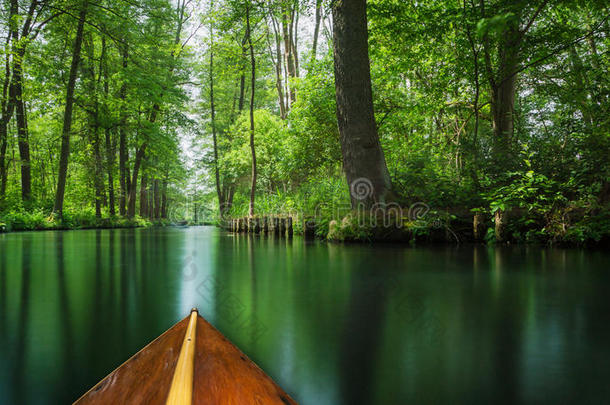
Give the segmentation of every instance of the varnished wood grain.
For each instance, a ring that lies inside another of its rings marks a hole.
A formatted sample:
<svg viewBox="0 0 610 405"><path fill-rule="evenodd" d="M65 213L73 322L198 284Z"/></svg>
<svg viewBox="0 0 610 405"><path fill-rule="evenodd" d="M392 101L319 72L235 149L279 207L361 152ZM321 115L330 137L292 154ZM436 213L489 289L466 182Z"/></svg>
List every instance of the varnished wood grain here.
<svg viewBox="0 0 610 405"><path fill-rule="evenodd" d="M192 405L297 405L294 401L270 378L255 364L203 318L197 317L192 400ZM115 404L143 404L150 405L165 404L189 321L188 316L150 344L99 383L74 404L80 405Z"/></svg>
<svg viewBox="0 0 610 405"><path fill-rule="evenodd" d="M82 397L74 403L77 405L143 404L152 405L164 405L168 395L170 385L189 319L188 316L152 342L95 386Z"/></svg>
<svg viewBox="0 0 610 405"><path fill-rule="evenodd" d="M194 378L193 405L286 405L297 404L287 394L252 361L203 318L199 317L197 328L197 342L195 358L195 373Z"/></svg>

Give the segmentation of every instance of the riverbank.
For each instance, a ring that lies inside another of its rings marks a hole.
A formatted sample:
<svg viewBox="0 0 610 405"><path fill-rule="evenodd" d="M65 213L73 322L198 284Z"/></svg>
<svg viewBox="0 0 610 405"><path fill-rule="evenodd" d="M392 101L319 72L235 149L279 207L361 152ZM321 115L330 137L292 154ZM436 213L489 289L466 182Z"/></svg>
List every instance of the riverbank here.
<svg viewBox="0 0 610 405"><path fill-rule="evenodd" d="M170 221L165 219L157 220L152 220L137 216L133 218L113 217L96 218L94 214L86 213L65 213L62 219L46 214L41 211L27 212L11 212L0 214L0 233L24 231L67 230L92 229L111 229L134 228L142 228L154 226L167 226L171 225Z"/></svg>
<svg viewBox="0 0 610 405"><path fill-rule="evenodd" d="M291 214L236 218L225 221L222 227L231 232L240 233L264 234L285 237L301 235L309 239L319 239L331 242L374 243L388 242L414 244L440 243L455 244L463 243L508 244L529 244L574 247L610 247L610 212L602 211L592 215L580 212L571 214L553 215L531 212L511 211L507 212L497 211L493 214L481 211L427 211L425 215L412 217L373 215L369 212L353 212L337 218L292 216Z"/></svg>

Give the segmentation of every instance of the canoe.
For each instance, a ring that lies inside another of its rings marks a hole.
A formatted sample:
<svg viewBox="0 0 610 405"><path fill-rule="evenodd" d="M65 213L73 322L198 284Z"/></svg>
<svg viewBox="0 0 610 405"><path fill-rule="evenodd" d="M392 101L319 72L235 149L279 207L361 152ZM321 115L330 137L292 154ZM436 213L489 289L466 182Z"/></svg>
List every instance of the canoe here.
<svg viewBox="0 0 610 405"><path fill-rule="evenodd" d="M73 404L81 405L114 404L217 405L277 405L298 404L253 362L193 309L191 314L175 325L145 347L92 388Z"/></svg>

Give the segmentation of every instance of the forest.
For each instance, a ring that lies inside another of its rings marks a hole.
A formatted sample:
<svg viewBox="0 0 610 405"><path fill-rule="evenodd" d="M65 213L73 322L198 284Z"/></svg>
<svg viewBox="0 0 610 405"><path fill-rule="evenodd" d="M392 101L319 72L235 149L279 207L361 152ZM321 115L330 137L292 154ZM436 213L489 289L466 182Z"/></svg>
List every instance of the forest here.
<svg viewBox="0 0 610 405"><path fill-rule="evenodd" d="M433 240L440 229L448 241L476 239L492 242L566 243L578 245L608 243L610 229L610 9L602 0L426 0L333 0L5 0L0 13L4 64L0 102L0 228L14 230L128 226L213 221L223 226L233 218L279 215L295 217L295 230L303 232L312 219L318 237L337 240L381 240L394 238L395 234L355 220L357 211L389 206L424 208L423 213L401 219L401 239Z"/></svg>

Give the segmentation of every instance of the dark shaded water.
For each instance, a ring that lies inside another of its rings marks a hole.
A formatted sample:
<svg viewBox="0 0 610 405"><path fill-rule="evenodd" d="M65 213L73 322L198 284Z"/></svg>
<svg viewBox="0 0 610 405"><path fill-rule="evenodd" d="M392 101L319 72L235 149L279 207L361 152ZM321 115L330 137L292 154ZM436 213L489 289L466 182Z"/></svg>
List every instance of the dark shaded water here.
<svg viewBox="0 0 610 405"><path fill-rule="evenodd" d="M122 230L27 233L0 235L0 403L5 404L68 404L130 356L184 316L194 307L255 361L302 405L403 404L520 404L603 404L610 400L610 255L602 252L518 248L452 247L346 246L234 236L207 227L184 229Z"/></svg>

